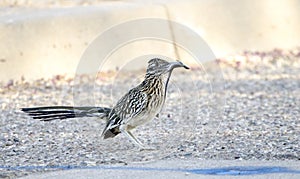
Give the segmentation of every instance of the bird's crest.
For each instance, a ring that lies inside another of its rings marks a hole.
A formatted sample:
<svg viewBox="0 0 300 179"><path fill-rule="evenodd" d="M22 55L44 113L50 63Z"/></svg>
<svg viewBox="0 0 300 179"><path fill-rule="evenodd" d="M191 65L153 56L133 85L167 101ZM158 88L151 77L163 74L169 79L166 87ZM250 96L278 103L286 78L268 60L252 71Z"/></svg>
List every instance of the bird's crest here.
<svg viewBox="0 0 300 179"><path fill-rule="evenodd" d="M148 64L147 73L154 73L159 71L165 67L169 64L169 62L158 58L154 58L150 60L149 60Z"/></svg>

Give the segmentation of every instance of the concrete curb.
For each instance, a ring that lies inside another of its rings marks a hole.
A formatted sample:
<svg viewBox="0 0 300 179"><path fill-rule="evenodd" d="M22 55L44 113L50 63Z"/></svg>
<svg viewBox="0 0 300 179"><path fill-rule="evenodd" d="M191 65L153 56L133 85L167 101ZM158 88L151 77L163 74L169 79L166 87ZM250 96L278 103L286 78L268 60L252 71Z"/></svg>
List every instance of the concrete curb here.
<svg viewBox="0 0 300 179"><path fill-rule="evenodd" d="M125 166L115 165L92 166L88 167L80 166L57 166L56 169L60 169L60 171L51 172L39 174L30 175L22 179L33 179L37 178L42 179L62 178L67 179L80 178L135 178L189 178L230 178L238 176L242 178L267 178L265 177L274 178L300 178L300 162L294 161L235 161L197 160L175 159L177 160L163 160L149 163L131 164ZM26 170L26 167L22 168Z"/></svg>

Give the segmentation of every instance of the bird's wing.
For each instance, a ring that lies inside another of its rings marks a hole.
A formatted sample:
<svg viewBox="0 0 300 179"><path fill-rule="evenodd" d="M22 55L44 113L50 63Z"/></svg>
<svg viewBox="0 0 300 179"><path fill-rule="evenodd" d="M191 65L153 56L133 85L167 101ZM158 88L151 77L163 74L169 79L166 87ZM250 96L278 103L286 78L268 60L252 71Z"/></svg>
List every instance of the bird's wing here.
<svg viewBox="0 0 300 179"><path fill-rule="evenodd" d="M47 106L45 107L39 107L25 108L21 108L21 112L22 111L28 114L33 118L35 119L39 119L45 121L49 121L59 119L64 119L82 117L99 117L103 118L108 117L108 115L111 109L110 108L100 107L92 107L94 106L88 107L83 107L63 106Z"/></svg>
<svg viewBox="0 0 300 179"><path fill-rule="evenodd" d="M109 115L109 120L105 129L104 128L104 132L110 129L117 127L122 124L126 123L137 116L142 114L145 110L148 104L147 94L144 92L135 88L130 90L127 94L122 97L113 108Z"/></svg>

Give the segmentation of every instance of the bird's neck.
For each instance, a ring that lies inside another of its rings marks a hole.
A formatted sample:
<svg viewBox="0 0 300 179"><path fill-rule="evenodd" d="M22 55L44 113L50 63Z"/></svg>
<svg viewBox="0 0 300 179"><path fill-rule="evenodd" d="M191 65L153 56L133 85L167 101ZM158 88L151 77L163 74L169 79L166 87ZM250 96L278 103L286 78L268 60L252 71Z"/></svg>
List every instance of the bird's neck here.
<svg viewBox="0 0 300 179"><path fill-rule="evenodd" d="M161 88L159 89L164 91L164 95L165 97L169 81L172 71L170 71L170 72L158 75L148 74L146 74L145 79L143 82L143 84L148 86L151 87L158 87L157 84Z"/></svg>

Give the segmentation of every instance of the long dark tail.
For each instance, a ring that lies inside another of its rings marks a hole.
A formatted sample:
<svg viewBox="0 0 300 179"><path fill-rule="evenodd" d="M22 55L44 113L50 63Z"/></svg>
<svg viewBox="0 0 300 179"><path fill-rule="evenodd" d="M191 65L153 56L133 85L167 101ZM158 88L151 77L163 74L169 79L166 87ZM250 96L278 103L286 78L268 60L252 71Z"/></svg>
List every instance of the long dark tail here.
<svg viewBox="0 0 300 179"><path fill-rule="evenodd" d="M110 108L100 107L82 107L62 106L48 106L44 107L39 107L25 108L21 108L21 111L25 112L31 116L35 119L39 119L43 121L50 121L60 119L76 118L83 117L93 117L108 118L108 115L111 110Z"/></svg>

